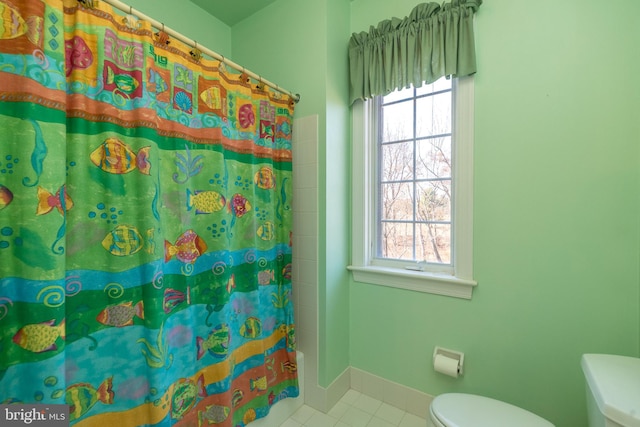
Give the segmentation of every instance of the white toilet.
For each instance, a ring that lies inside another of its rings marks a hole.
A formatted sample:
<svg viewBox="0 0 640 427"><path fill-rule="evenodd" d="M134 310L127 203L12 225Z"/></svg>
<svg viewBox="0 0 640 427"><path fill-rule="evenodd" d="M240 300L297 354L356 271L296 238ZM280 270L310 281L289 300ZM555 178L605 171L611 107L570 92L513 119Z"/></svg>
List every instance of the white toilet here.
<svg viewBox="0 0 640 427"><path fill-rule="evenodd" d="M504 402L476 395L459 393L447 393L435 397L430 406L430 426L439 427L496 427L500 426L511 427L554 427L551 423L532 413Z"/></svg>
<svg viewBox="0 0 640 427"><path fill-rule="evenodd" d="M640 358L603 354L584 354L582 358L582 368L585 376L587 388L587 403L589 427L640 427Z"/></svg>

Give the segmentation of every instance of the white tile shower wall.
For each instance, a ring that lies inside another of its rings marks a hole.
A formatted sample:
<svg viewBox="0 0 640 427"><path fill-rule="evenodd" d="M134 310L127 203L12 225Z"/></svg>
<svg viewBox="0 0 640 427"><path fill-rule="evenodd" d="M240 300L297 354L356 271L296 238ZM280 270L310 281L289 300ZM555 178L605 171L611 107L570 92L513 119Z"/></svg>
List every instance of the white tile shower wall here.
<svg viewBox="0 0 640 427"><path fill-rule="evenodd" d="M293 274L293 300L295 313L297 348L305 354L305 390L315 390L317 385L318 324L317 320L318 292L318 129L318 115L313 115L294 119L292 144L293 154ZM306 400L311 397L305 393Z"/></svg>

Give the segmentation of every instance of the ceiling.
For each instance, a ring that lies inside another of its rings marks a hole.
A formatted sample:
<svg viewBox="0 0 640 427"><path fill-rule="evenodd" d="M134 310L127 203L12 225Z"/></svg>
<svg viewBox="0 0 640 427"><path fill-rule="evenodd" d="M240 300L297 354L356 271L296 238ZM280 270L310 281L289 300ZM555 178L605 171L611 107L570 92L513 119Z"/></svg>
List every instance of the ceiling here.
<svg viewBox="0 0 640 427"><path fill-rule="evenodd" d="M250 16L267 6L275 2L277 0L189 0L220 20L230 27Z"/></svg>

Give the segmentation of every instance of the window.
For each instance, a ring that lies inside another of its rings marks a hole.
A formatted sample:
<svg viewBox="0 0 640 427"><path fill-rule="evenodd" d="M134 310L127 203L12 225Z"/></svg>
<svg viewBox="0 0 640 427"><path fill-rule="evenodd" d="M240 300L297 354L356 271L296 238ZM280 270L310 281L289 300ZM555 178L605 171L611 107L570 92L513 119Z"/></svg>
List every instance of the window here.
<svg viewBox="0 0 640 427"><path fill-rule="evenodd" d="M437 83L416 89L412 87L375 99L373 107L378 121L376 175L377 191L375 219L376 226L375 251L376 258L383 259L435 263L441 265L451 265L452 157L452 91L451 80L441 79Z"/></svg>
<svg viewBox="0 0 640 427"><path fill-rule="evenodd" d="M473 133L473 76L457 79L441 79L430 85L399 90L388 95L364 102L355 102L353 109L353 264L349 267L357 281L466 298L470 298L475 282L472 277Z"/></svg>

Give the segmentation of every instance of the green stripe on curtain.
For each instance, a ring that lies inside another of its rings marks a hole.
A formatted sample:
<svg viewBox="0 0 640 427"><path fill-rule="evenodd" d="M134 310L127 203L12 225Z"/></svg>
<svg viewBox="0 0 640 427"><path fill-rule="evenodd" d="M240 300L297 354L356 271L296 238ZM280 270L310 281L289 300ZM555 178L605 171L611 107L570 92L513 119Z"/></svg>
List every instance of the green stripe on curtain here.
<svg viewBox="0 0 640 427"><path fill-rule="evenodd" d="M449 3L423 3L416 6L405 19L394 18L380 22L376 27L371 26L369 32L352 33L349 46L350 72L350 102L379 95L385 95L399 88L408 87L411 83L416 87L434 82L443 76L457 77L470 75L476 72L473 26L473 17L483 0L453 0Z"/></svg>

